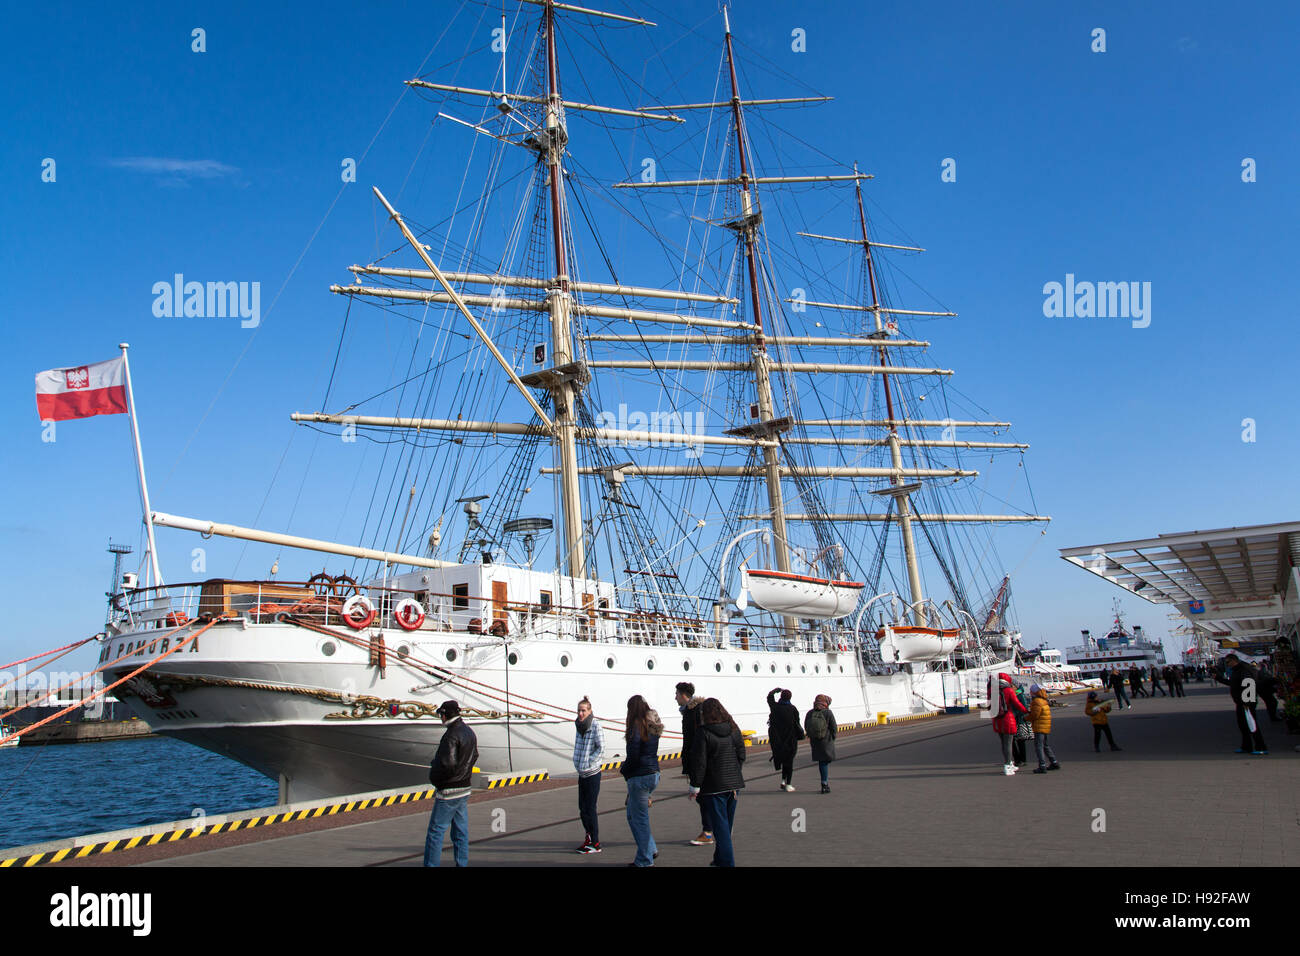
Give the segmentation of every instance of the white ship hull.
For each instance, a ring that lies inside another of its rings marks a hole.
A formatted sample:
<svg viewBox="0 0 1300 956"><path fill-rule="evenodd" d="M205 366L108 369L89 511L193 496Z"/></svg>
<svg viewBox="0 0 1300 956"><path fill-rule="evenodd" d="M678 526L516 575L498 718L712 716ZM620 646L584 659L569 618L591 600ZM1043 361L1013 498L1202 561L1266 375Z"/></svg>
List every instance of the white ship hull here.
<svg viewBox="0 0 1300 956"><path fill-rule="evenodd" d="M777 686L790 689L800 710L810 707L815 694L828 693L841 723L938 709L945 705L945 676L938 672L865 675L853 651L772 650L652 645L556 638L511 641L515 663L507 666L503 643L465 633L382 631L388 651L384 676L370 663L367 650L289 624L236 621L215 625L188 647L150 667L148 683L132 685L124 700L156 731L231 757L280 782L284 798L294 800L424 784L444 726L432 711L445 699L457 699L478 738L480 768L486 771L546 770L554 775L572 773L573 712L580 697L590 696L605 727L606 761L622 758L622 721L628 697L641 693L668 726L660 753L680 751L674 684L689 679L702 695L720 698L744 730L766 732L766 693ZM116 677L157 656L170 629L115 636L105 647L105 661L118 657L120 647L141 644L137 652L110 668ZM947 679L947 695L981 696L986 672L1007 667L1000 662ZM445 679L436 679L410 663L416 659L445 668ZM411 661L398 659L397 648L410 647Z"/></svg>

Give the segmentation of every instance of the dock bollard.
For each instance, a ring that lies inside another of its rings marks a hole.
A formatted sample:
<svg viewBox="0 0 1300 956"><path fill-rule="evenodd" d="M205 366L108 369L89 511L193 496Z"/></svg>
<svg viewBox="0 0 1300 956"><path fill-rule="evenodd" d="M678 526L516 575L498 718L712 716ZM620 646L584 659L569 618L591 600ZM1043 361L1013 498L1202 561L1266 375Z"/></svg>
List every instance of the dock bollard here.
<svg viewBox="0 0 1300 956"><path fill-rule="evenodd" d="M886 725L888 722L889 712L878 712L876 716L877 724L880 725Z"/></svg>

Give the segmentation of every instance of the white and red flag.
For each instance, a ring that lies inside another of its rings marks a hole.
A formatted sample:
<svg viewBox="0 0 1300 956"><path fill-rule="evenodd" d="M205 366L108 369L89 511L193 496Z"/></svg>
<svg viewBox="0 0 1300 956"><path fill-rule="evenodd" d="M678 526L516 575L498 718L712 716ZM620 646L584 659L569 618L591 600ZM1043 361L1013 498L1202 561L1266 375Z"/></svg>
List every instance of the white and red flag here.
<svg viewBox="0 0 1300 956"><path fill-rule="evenodd" d="M124 358L120 357L103 362L40 372L35 377L38 414L42 421L56 421L128 412Z"/></svg>

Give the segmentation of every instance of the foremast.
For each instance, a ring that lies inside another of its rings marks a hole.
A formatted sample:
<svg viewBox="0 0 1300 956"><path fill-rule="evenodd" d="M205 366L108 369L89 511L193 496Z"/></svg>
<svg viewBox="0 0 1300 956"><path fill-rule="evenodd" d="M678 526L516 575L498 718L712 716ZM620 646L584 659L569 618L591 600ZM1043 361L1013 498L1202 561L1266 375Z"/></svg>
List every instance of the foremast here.
<svg viewBox="0 0 1300 956"><path fill-rule="evenodd" d="M752 430L756 437L769 438L778 432L770 378L770 359L765 340L756 243L761 216L753 191L745 140L742 107L736 72L728 10L724 7L725 48L731 88L731 104L740 173L741 216L735 225L743 240L752 312L752 323L756 326L751 351L758 410L758 423ZM763 447L764 474L774 537L773 550L778 570L789 574L791 566L781 480L781 458L779 442L771 442ZM787 619L787 626L794 627L794 619Z"/></svg>

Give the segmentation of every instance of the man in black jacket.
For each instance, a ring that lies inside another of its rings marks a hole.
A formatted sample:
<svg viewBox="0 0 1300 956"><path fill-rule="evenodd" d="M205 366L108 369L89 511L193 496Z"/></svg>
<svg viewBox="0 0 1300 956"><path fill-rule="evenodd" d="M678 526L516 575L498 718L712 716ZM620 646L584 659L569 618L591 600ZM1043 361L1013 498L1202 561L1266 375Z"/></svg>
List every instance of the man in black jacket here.
<svg viewBox="0 0 1300 956"><path fill-rule="evenodd" d="M694 685L689 682L681 682L676 685L676 698L682 718L682 775L688 775L688 759L701 722L700 707L704 699L695 695ZM693 845L714 845L715 839L710 814L710 805L706 802L699 802L702 829L700 834L689 842Z"/></svg>
<svg viewBox="0 0 1300 956"><path fill-rule="evenodd" d="M1255 711L1259 697L1259 679L1257 671L1249 664L1240 660L1236 654L1230 653L1223 658L1224 669L1222 677L1216 677L1217 682L1228 685L1235 707L1238 726L1242 735L1242 744L1236 753L1250 753L1254 755L1267 755L1268 751L1255 716Z"/></svg>
<svg viewBox="0 0 1300 956"><path fill-rule="evenodd" d="M431 764L429 779L436 789L434 805L426 837L424 866L439 866L444 835L450 827L456 867L468 867L468 801L471 791L472 774L478 755L476 734L463 722L457 701L448 700L436 710L446 729Z"/></svg>

